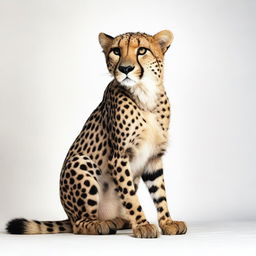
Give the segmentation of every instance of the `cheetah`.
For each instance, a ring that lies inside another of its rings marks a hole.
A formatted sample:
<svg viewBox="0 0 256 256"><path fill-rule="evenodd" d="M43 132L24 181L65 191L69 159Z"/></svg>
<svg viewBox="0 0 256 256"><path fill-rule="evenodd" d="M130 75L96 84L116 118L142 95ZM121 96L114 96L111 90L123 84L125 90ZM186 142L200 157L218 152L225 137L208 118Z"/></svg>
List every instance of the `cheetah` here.
<svg viewBox="0 0 256 256"><path fill-rule="evenodd" d="M77 234L100 235L115 234L118 230L131 228L134 236L138 238L157 238L160 233L157 226L148 222L145 216L137 194L140 178L145 182L157 211L159 227L164 235L172 235L185 234L187 230L186 224L182 221L175 221L171 219L168 208L163 173L163 164L162 159L167 147L170 116L170 104L163 85L164 56L173 40L173 34L166 29L152 36L144 33L126 33L113 37L104 33L99 33L99 41L104 53L108 70L113 78L106 88L101 102L88 119L66 155L60 175L60 200L69 219L62 221L44 221L28 220L20 218L11 220L7 225L7 232L14 234L73 233Z"/></svg>

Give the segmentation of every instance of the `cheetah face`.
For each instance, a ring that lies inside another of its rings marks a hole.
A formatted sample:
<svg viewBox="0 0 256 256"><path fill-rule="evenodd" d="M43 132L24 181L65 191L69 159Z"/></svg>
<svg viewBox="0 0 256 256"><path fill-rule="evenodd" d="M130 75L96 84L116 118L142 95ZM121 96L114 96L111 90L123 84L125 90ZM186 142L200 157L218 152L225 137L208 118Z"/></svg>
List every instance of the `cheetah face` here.
<svg viewBox="0 0 256 256"><path fill-rule="evenodd" d="M173 36L171 32L167 30L164 30L153 36L142 33L128 33L120 35L115 38L100 32L99 37L99 41L103 49L106 59L107 66L109 71L120 84L124 86L131 87L140 84L147 86L148 81L152 81L156 84L158 84L162 81L163 75L163 61L164 55L173 40Z"/></svg>

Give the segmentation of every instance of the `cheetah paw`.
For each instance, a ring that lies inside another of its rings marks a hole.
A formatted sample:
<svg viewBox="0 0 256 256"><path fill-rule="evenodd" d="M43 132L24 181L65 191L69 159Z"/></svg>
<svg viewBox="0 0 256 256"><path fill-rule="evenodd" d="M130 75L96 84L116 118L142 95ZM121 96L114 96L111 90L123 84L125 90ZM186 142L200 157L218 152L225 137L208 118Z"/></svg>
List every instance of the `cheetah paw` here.
<svg viewBox="0 0 256 256"><path fill-rule="evenodd" d="M162 225L161 226L161 227L163 235L178 235L185 234L187 231L187 227L185 223L186 222L180 221L169 221Z"/></svg>
<svg viewBox="0 0 256 256"><path fill-rule="evenodd" d="M147 223L149 224L145 224L139 225L133 229L133 233L136 238L155 238L159 237L160 234L156 225Z"/></svg>

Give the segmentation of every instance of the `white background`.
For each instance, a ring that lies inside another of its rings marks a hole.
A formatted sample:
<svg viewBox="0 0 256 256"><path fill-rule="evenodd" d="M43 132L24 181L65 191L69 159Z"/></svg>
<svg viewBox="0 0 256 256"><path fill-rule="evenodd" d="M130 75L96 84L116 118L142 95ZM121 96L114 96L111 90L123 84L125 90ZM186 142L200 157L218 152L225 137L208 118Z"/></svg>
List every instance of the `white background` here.
<svg viewBox="0 0 256 256"><path fill-rule="evenodd" d="M89 115L101 100L104 89L111 79L107 72L104 57L98 42L98 32L104 32L114 36L124 32L139 31L154 34L163 29L171 29L174 34L174 41L166 55L165 86L171 101L172 108L170 146L164 160L166 184L170 209L173 217L191 222L200 221L235 221L256 220L256 181L255 162L256 128L255 111L256 107L255 60L256 2L252 0L214 0L139 1L131 0L127 1L29 0L0 0L0 113L1 119L0 128L1 144L0 161L0 229L3 230L6 221L14 217L23 217L44 220L64 219L65 214L59 201L58 190L58 183L61 166L68 149ZM144 209L149 220L156 222L155 210L145 188L142 183L139 192Z"/></svg>

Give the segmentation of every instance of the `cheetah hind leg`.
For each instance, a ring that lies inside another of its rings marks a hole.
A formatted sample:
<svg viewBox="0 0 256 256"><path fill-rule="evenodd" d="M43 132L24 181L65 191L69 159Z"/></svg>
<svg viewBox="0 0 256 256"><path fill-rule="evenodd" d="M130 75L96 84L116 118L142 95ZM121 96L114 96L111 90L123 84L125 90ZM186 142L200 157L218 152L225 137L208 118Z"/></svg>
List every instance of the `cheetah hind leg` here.
<svg viewBox="0 0 256 256"><path fill-rule="evenodd" d="M62 177L61 197L64 208L70 219L72 224L74 234L115 234L118 229L123 229L130 228L129 222L126 220L120 217L110 220L102 220L98 219L99 193L100 189L100 185L98 181L101 175L101 171L94 161L87 156L81 155L76 155L69 160L66 164Z"/></svg>
<svg viewBox="0 0 256 256"><path fill-rule="evenodd" d="M92 159L83 155L76 155L69 160L66 165L62 177L62 186L61 190L63 206L68 215L71 220L74 234L115 234L118 229L129 228L129 222L122 218L117 218L110 220L99 220L98 217L99 193L100 189L100 185L98 181L101 175L101 171Z"/></svg>

